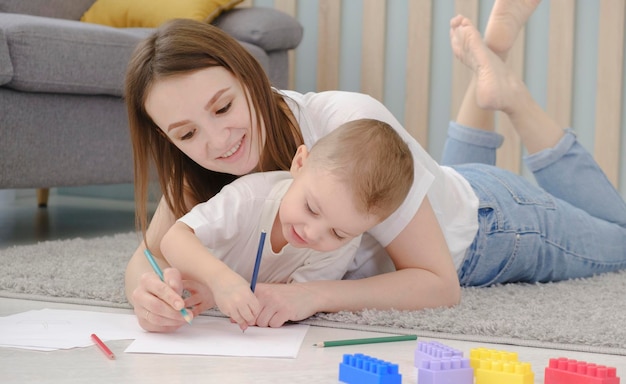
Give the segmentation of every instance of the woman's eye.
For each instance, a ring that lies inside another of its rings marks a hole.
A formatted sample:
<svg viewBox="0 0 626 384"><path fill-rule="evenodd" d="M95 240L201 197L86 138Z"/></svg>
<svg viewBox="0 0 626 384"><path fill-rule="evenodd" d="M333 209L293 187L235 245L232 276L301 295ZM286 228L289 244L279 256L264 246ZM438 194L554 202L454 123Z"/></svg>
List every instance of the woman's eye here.
<svg viewBox="0 0 626 384"><path fill-rule="evenodd" d="M180 140L187 140L192 138L195 132L195 130L194 130L187 132L185 135L181 136Z"/></svg>
<svg viewBox="0 0 626 384"><path fill-rule="evenodd" d="M232 102L229 102L222 108L216 111L217 114L222 114L228 112L232 104Z"/></svg>

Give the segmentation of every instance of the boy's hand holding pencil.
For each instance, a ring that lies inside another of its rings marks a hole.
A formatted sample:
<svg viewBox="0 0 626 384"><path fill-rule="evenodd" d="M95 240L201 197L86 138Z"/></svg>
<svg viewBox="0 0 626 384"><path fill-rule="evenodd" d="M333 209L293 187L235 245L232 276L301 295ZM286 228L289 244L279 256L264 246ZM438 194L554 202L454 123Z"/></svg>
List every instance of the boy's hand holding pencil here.
<svg viewBox="0 0 626 384"><path fill-rule="evenodd" d="M256 319L261 309L261 305L254 293L261 263L265 241L266 232L262 231L259 240L259 245L256 255L249 288L248 282L236 273L229 269L222 274L220 280L224 279L228 280L218 282L217 287L213 292L217 305L221 312L230 317L230 320L238 324L242 331L246 330L248 326L256 323Z"/></svg>
<svg viewBox="0 0 626 384"><path fill-rule="evenodd" d="M238 324L241 330L245 331L249 325L255 325L256 319L261 307L260 302L251 290L248 282L239 275L231 270L227 270L222 273L219 279L211 283L211 286L216 304L220 311L231 318L232 321Z"/></svg>

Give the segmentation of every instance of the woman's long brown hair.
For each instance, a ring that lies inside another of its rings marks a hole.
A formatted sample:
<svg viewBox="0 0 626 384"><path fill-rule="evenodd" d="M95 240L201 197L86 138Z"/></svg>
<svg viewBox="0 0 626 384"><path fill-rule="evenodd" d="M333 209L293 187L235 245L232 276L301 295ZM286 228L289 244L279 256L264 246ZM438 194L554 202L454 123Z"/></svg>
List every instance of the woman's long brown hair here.
<svg viewBox="0 0 626 384"><path fill-rule="evenodd" d="M151 160L156 168L161 192L175 217L183 216L194 204L207 200L220 191L223 186L234 180L237 176L207 170L190 159L171 143L149 116L145 108L147 95L155 81L171 76L184 74L211 67L220 66L230 71L248 93L253 108L258 129L266 128L266 138L264 148L260 148L261 155L258 171L288 170L297 148L303 141L301 133L282 97L272 89L268 78L260 64L242 45L217 27L197 21L178 19L163 24L150 36L138 44L128 66L125 83L125 95L128 112L130 133L133 148L136 213L137 228L145 235L148 224L147 204L150 178Z"/></svg>

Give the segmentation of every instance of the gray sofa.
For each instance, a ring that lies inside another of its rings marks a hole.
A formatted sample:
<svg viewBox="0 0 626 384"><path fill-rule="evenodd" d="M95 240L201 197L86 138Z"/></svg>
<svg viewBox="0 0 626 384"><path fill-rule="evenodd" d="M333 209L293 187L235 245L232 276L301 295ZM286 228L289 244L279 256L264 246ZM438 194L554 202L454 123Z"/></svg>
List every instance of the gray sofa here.
<svg viewBox="0 0 626 384"><path fill-rule="evenodd" d="M77 21L95 0L0 0L0 189L33 188L126 183L132 182L132 156L129 139L126 110L122 98L123 80L127 62L137 42L150 33L151 29L119 29ZM301 40L303 31L298 21L286 14L270 8L253 7L234 9L223 14L213 22L240 41L260 61L275 87L286 88L288 76L288 50L296 48Z"/></svg>

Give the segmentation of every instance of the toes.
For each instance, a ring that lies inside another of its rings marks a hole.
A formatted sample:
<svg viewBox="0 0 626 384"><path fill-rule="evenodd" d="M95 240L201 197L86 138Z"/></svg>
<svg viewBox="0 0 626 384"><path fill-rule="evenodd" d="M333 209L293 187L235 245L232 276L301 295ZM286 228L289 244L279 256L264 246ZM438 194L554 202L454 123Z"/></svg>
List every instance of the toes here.
<svg viewBox="0 0 626 384"><path fill-rule="evenodd" d="M461 15L457 15L451 19L450 22L450 26L451 28L455 28L459 26L461 23L464 17Z"/></svg>

